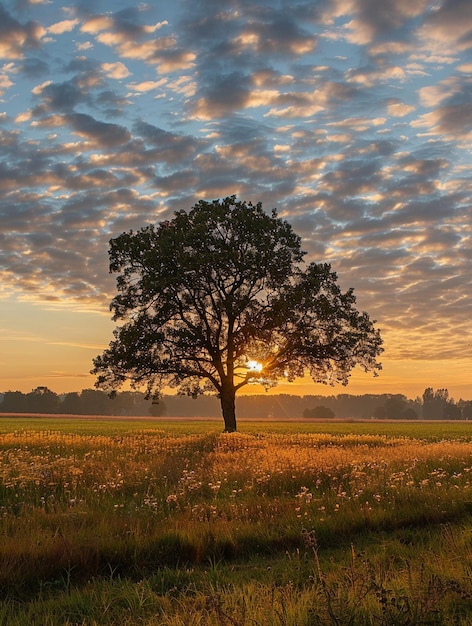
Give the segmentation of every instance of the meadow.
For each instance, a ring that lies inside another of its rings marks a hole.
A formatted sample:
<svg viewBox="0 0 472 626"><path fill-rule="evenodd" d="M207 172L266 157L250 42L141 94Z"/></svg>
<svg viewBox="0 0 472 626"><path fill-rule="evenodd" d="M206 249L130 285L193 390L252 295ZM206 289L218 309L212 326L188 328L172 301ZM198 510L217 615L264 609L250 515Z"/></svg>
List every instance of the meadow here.
<svg viewBox="0 0 472 626"><path fill-rule="evenodd" d="M472 616L472 425L466 422L440 423L410 422L240 422L240 433L222 434L220 422L210 421L29 418L3 415L0 420L0 626L71 626L116 625L209 626L422 625L471 625Z"/></svg>

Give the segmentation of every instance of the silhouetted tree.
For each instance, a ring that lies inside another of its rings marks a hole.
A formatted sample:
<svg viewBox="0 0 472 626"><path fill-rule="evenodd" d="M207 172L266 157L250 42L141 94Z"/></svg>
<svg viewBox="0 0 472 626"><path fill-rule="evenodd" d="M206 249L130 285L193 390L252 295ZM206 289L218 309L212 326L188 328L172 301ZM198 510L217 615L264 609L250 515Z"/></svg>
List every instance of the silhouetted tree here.
<svg viewBox="0 0 472 626"><path fill-rule="evenodd" d="M423 394L423 405L422 414L425 419L437 420L446 419L458 419L459 413L456 409L453 400L449 398L449 393L447 389L438 389L435 393L433 388L426 388Z"/></svg>
<svg viewBox="0 0 472 626"><path fill-rule="evenodd" d="M353 290L342 293L330 265L313 263L304 267L300 240L287 222L277 217L276 210L267 216L260 204L238 202L234 196L212 202L200 201L190 212L178 211L172 220L126 233L110 241L110 271L118 273L117 284L118 294L111 303L115 321L122 320L108 349L95 359L93 373L99 376L96 385L112 393L128 379L136 386L146 384L148 395L158 395L164 386L176 387L179 392L194 396L216 389L219 396L226 431L236 430L235 393L250 383L258 382L268 388L282 378L291 381L308 371L315 382L347 383L350 371L356 366L376 372L381 367L375 358L382 352L380 335L367 314L356 311Z"/></svg>
<svg viewBox="0 0 472 626"><path fill-rule="evenodd" d="M162 416L166 415L166 404L162 399L158 399L160 400L153 402L149 408L149 413L151 416L158 417L162 417Z"/></svg>
<svg viewBox="0 0 472 626"><path fill-rule="evenodd" d="M402 411L401 415L401 419L406 420L414 420L418 419L418 414L416 410L411 407L407 407Z"/></svg>
<svg viewBox="0 0 472 626"><path fill-rule="evenodd" d="M114 415L129 415L133 413L133 409L136 403L136 399L137 393L129 391L118 393L111 404L109 402L111 410Z"/></svg>
<svg viewBox="0 0 472 626"><path fill-rule="evenodd" d="M9 413L7 412L16 413L27 412L27 401L26 394L19 391L6 391L3 397L3 401L0 408L2 412Z"/></svg>
<svg viewBox="0 0 472 626"><path fill-rule="evenodd" d="M330 419L335 417L335 414L333 410L323 405L319 405L312 409L306 409L303 413L303 417L307 418L322 419Z"/></svg>
<svg viewBox="0 0 472 626"><path fill-rule="evenodd" d="M44 386L38 386L26 395L26 401L27 411L32 413L49 414L57 412L60 400L58 395Z"/></svg>
<svg viewBox="0 0 472 626"><path fill-rule="evenodd" d="M376 407L373 413L373 417L376 419L387 419L387 412L384 404L380 406Z"/></svg>
<svg viewBox="0 0 472 626"><path fill-rule="evenodd" d="M113 412L110 399L107 394L99 390L91 389L83 389L81 395L82 413L90 415L109 415Z"/></svg>
<svg viewBox="0 0 472 626"><path fill-rule="evenodd" d="M467 401L461 400L458 404L461 411L461 415L462 419L468 420L472 420L472 401Z"/></svg>
<svg viewBox="0 0 472 626"><path fill-rule="evenodd" d="M61 413L70 414L82 414L82 403L80 395L78 392L70 392L65 395L60 405L59 410Z"/></svg>
<svg viewBox="0 0 472 626"><path fill-rule="evenodd" d="M395 395L390 397L386 400L384 405L385 413L385 417L388 419L401 419L403 411L406 409L407 403L405 396L399 395Z"/></svg>
<svg viewBox="0 0 472 626"><path fill-rule="evenodd" d="M443 419L450 420L458 420L462 418L462 413L460 408L454 403L452 399L444 406Z"/></svg>

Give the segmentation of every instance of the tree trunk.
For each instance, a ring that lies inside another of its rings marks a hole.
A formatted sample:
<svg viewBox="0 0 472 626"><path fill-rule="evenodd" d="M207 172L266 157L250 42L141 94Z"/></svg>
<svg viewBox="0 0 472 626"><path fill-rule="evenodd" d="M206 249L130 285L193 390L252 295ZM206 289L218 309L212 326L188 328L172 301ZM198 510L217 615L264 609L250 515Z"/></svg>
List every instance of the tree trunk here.
<svg viewBox="0 0 472 626"><path fill-rule="evenodd" d="M233 384L228 384L223 386L220 395L220 400L223 418L225 427L224 432L235 432L237 429L236 425L235 402L235 389Z"/></svg>

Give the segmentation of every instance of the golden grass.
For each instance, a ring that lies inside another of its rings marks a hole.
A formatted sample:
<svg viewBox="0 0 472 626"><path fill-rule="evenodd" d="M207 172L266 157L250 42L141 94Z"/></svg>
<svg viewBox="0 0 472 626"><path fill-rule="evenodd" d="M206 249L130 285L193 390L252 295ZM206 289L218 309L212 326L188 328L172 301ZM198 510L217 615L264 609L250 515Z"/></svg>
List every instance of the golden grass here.
<svg viewBox="0 0 472 626"><path fill-rule="evenodd" d="M77 591L86 580L102 581L110 575L145 581L168 568L170 579L185 567L194 589L188 598L178 600L187 607L200 601L196 589L205 584L206 601L214 604L201 607L202 623L228 624L242 608L243 596L233 593L216 577L212 593L208 592L209 563L224 563L233 568L231 575L244 582L248 600L254 592L252 621L283 610L293 613L287 625L313 611L314 594L319 602L331 602L330 595L345 584L331 561L323 562L331 588L323 589L315 564L323 560L323 552L354 543L368 544L372 537L382 536L384 549L403 559L402 574L395 569L395 585L405 585L407 559L411 559L410 580L423 580L426 587L438 576L445 579L445 598L454 587L448 558L454 553L465 595L470 592L465 581L472 568L472 543L460 529L451 530L435 554L426 539L435 527L452 528L451 524L469 524L472 507L472 446L468 437L438 440L376 434L283 433L279 432L173 434L168 429L136 428L115 435L34 428L0 433L0 589L37 598L37 593L77 585ZM395 533L421 528L429 556L435 555L425 576L417 569L422 550L397 542ZM154 605L167 605L166 615L148 623L180 623L183 614L164 591L160 594L148 587ZM368 591L362 578L365 564L351 564L359 594L387 588L371 571ZM263 561L261 578L267 578L274 562L287 561L271 583L251 581L251 562ZM440 584L436 592L438 606L442 599ZM357 606L352 588L349 595L352 606ZM316 537L316 550L306 539ZM289 587L295 576L304 581ZM281 595L284 588L291 601Z"/></svg>

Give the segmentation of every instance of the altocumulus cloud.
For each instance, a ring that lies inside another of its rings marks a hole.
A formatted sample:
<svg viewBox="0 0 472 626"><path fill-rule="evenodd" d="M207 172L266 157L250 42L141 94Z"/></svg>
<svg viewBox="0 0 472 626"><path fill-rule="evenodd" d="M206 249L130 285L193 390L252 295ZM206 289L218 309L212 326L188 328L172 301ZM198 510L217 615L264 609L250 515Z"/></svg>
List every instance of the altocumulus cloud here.
<svg viewBox="0 0 472 626"><path fill-rule="evenodd" d="M205 0L133 5L125 1L61 3L47 2L0 3L0 179L1 205L0 264L4 295L106 309L114 287L107 271L107 239L129 229L172 216L173 210L189 207L200 198L211 199L235 193L244 200L262 201L268 211L275 206L302 236L310 259L331 262L345 287L355 286L360 306L376 317L384 332L389 358L460 358L470 338L472 256L471 252L472 16L469 0L364 0L224 1Z"/></svg>

